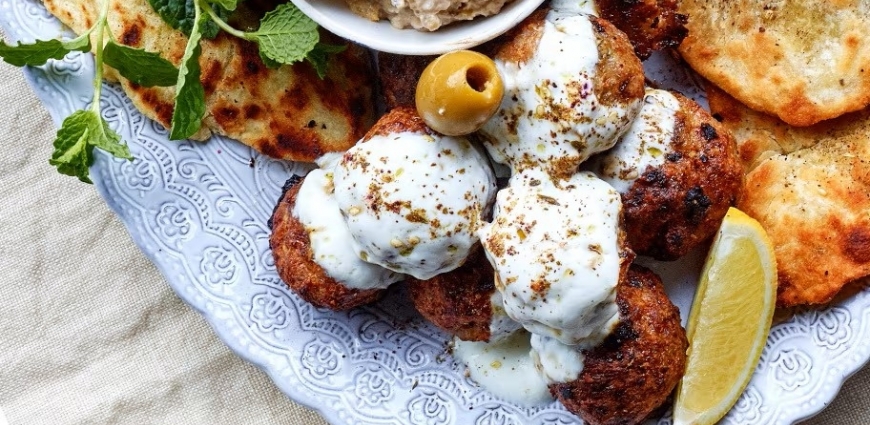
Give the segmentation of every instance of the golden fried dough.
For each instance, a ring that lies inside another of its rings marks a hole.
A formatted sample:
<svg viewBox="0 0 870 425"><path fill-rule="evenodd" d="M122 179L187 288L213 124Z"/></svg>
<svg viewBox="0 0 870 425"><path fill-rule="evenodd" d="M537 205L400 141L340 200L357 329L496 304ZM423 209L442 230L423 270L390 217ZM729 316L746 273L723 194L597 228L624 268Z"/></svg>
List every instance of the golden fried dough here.
<svg viewBox="0 0 870 425"><path fill-rule="evenodd" d="M682 327L678 308L667 297L661 280L654 272L634 264L617 288L617 302L621 322L600 346L585 352L584 368L578 379L569 383L551 385L550 390L570 411L578 415L589 425L619 425L640 423L666 401L684 373L688 343L685 331Z"/></svg>
<svg viewBox="0 0 870 425"><path fill-rule="evenodd" d="M680 47L681 54L696 71L751 108L777 116L790 125L806 126L850 112L862 109L870 103L870 4L865 0L835 0L826 1L804 0L780 1L730 0L682 0L680 12L689 16L687 27L689 32Z"/></svg>
<svg viewBox="0 0 870 425"><path fill-rule="evenodd" d="M857 121L842 128L830 127L829 123L803 129L791 129L777 123L786 140L774 139L774 144L793 145L796 138L808 143L814 138L819 142L813 146L784 155L774 155L762 161L747 176L744 196L737 206L759 221L767 232L774 246L778 267L778 306L784 307L802 304L815 304L829 302L845 284L870 274L870 111L851 116Z"/></svg>
<svg viewBox="0 0 870 425"><path fill-rule="evenodd" d="M706 90L711 112L734 134L745 172L750 172L766 159L779 154L787 154L803 148L810 147L823 140L852 137L849 135L870 131L870 108L851 113L807 127L794 127L772 116L750 109L712 84L707 84Z"/></svg>
<svg viewBox="0 0 870 425"><path fill-rule="evenodd" d="M271 157L310 162L326 152L345 150L353 145L374 122L373 90L375 77L365 49L352 45L344 52L330 59L326 78L321 80L307 62L271 69L262 64L255 44L221 33L216 39L202 41L201 78L206 93L207 113L201 129L193 138L203 140L214 134L221 134L240 141ZM173 29L163 22L146 0L112 0L109 22L114 37L121 43L157 53L177 65L181 60L187 39L181 32ZM133 103L144 115L168 127L171 121L175 88L141 87L122 78L114 70L108 69L105 77L111 81L118 81ZM44 0L47 9L76 32L81 33L92 25L98 14L96 0Z"/></svg>

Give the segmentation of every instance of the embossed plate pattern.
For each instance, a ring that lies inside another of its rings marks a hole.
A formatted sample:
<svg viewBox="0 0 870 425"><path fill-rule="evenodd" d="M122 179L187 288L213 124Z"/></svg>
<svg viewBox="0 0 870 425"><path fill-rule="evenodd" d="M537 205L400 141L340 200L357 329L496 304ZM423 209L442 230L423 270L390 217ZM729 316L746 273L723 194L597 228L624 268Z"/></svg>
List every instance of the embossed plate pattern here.
<svg viewBox="0 0 870 425"><path fill-rule="evenodd" d="M462 368L443 353L447 338L402 305L404 294L396 291L379 304L341 314L314 309L290 293L278 279L268 245L269 230L266 223L284 180L293 173L305 173L308 167L271 160L233 141L216 137L207 143L169 142L164 128L142 117L117 87L108 85L100 102L104 117L129 145L136 159L130 163L99 153L91 174L98 190L127 226L133 239L158 267L179 296L204 315L221 339L242 357L262 367L290 398L316 409L333 424L474 424L479 425L548 423L573 424L581 422L556 403L536 409L517 406L497 400L464 377ZM775 325L751 383L724 423L789 424L818 412L834 397L845 378L868 360L870 331L870 292L864 289L821 310L802 310ZM90 55L72 54L63 60L25 70L27 78L56 123L76 109L89 104L93 66ZM0 0L0 22L11 39L25 41L67 34L36 0ZM651 264L667 280L669 292L684 313L691 302L692 280L701 256L697 254L673 265ZM679 84L680 72L652 74L663 85ZM668 416L656 423L670 424Z"/></svg>

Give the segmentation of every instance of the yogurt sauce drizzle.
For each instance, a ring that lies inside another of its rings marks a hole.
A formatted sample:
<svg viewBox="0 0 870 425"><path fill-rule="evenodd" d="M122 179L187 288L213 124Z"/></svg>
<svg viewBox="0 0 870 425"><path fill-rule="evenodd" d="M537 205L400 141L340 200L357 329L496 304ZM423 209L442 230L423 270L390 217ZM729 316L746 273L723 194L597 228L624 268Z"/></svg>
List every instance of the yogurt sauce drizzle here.
<svg viewBox="0 0 870 425"><path fill-rule="evenodd" d="M335 197L352 235L354 248L363 260L424 280L459 267L478 240L476 232L491 204L496 190L493 171L485 155L464 138L412 132L401 132L384 136L378 135L349 149L335 168Z"/></svg>
<svg viewBox="0 0 870 425"><path fill-rule="evenodd" d="M510 317L519 322L532 333L553 337L565 344L576 345L588 339L599 340L608 334L619 319L615 298L622 262L618 237L621 197L612 187L588 172L580 172L569 179L554 182L540 170L526 170L512 178L509 186L498 193L493 222L480 229L479 234L487 256L495 270L496 286L503 296L505 309Z"/></svg>
<svg viewBox="0 0 870 425"><path fill-rule="evenodd" d="M499 110L481 129L487 150L496 162L509 165L515 172L532 168L542 168L552 175L561 177L573 174L581 163L594 154L611 148L620 134L626 130L640 108L640 102L633 100L626 104L604 105L600 103L593 88L599 56L595 35L589 15L571 15L554 10L547 13L541 38L531 58L523 63L494 60L505 84L505 94Z"/></svg>
<svg viewBox="0 0 870 425"><path fill-rule="evenodd" d="M676 113L680 108L680 104L676 97L668 91L648 88L639 115L625 135L620 138L615 147L600 157L599 176L624 195L646 169L659 167L664 164L666 155L671 152L676 123Z"/></svg>
<svg viewBox="0 0 870 425"><path fill-rule="evenodd" d="M341 214L333 192L332 172L316 168L308 174L302 183L292 213L304 225L309 237L313 260L324 269L327 275L348 288L363 290L367 289L384 288L395 282L404 279L402 275L361 260L352 247L352 237Z"/></svg>
<svg viewBox="0 0 870 425"><path fill-rule="evenodd" d="M530 354L530 334L525 331L518 331L499 341L491 343L479 342L471 342L454 339L453 346L453 356L465 363L472 379L492 393L506 400L528 406L547 404L553 401L548 389L547 384L538 372Z"/></svg>

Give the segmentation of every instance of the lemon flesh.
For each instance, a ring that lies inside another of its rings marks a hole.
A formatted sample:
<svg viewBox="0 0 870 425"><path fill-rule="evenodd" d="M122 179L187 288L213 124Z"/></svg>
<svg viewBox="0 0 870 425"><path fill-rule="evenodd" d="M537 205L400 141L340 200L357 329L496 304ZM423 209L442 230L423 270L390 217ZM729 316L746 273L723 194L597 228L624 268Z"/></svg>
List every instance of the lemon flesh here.
<svg viewBox="0 0 870 425"><path fill-rule="evenodd" d="M765 232L758 222L735 208L730 208L713 242L701 275L689 318L687 333L689 344L686 372L679 386L674 407L674 425L700 425L713 424L723 417L736 402L748 383L757 364L769 332L775 307L776 289L776 264L772 245Z"/></svg>

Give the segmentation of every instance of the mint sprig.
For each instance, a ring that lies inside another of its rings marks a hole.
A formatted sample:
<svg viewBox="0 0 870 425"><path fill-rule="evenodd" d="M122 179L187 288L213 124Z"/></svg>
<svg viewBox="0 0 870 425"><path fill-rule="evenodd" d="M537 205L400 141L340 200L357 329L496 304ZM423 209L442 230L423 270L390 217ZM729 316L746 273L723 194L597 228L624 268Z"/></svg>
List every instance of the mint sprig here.
<svg viewBox="0 0 870 425"><path fill-rule="evenodd" d="M199 57L201 53L200 42L208 23L214 23L230 35L257 43L263 62L270 66L279 66L283 64L291 64L307 59L321 78L325 77L327 65L327 54L342 51L343 46L334 46L319 43L318 26L292 3L281 4L262 18L259 29L251 32L240 31L230 26L212 5L218 6L222 9L235 9L238 0L148 0L153 4L160 3L178 10L191 3L192 11L185 9L186 19L192 18L188 41L178 76L170 136L171 140L179 140L191 137L199 130L206 112L205 93L199 78L200 74Z"/></svg>
<svg viewBox="0 0 870 425"><path fill-rule="evenodd" d="M186 46L177 78L175 104L172 117L170 137L171 140L182 140L190 137L200 129L206 111L205 92L200 80L201 71L199 61L201 50L200 40L201 36L200 28L207 19L205 15L200 14L199 2L194 2L195 18L190 37Z"/></svg>
<svg viewBox="0 0 870 425"><path fill-rule="evenodd" d="M72 51L88 51L91 49L90 40L87 34L68 41L54 40L48 40L44 41L38 40L31 44L23 44L19 42L16 46L11 46L4 43L0 42L0 56L6 62L15 66L39 66L45 64L48 60L53 59L57 60L62 58Z"/></svg>
<svg viewBox="0 0 870 425"><path fill-rule="evenodd" d="M172 27L181 31L189 37L192 35L195 19L195 4L200 0L148 0L149 3L158 14L164 22ZM216 37L220 30L218 26L213 22L207 22L198 28L204 38L211 39ZM216 4L221 5L232 2L227 0L223 1L215 0Z"/></svg>
<svg viewBox="0 0 870 425"><path fill-rule="evenodd" d="M77 177L81 181L90 183L89 168L94 162L93 149L99 148L118 158L133 159L128 148L119 135L110 128L100 113L100 101L105 63L112 66L123 76L133 82L144 86L163 85L173 85L178 72L172 64L155 54L115 43L112 39L108 23L109 0L101 0L100 13L93 26L76 38L69 40L39 40L32 43L12 45L0 43L0 56L4 61L17 66L40 66L53 59L57 60L74 51L90 51L93 47L95 72L93 80L93 99L89 107L75 112L65 118L53 142L54 150L49 163L57 168L60 173ZM110 40L91 46L91 35L96 40Z"/></svg>
<svg viewBox="0 0 870 425"><path fill-rule="evenodd" d="M315 47L319 41L318 25L291 3L286 3L267 13L263 18L257 31L245 33L245 38L254 41L258 44L261 57L283 64L291 64L303 60Z"/></svg>
<svg viewBox="0 0 870 425"><path fill-rule="evenodd" d="M103 62L116 69L127 79L141 86L147 87L160 86L164 87L175 85L179 71L173 64L154 53L111 42L105 46Z"/></svg>
<svg viewBox="0 0 870 425"><path fill-rule="evenodd" d="M99 112L104 64L113 67L125 78L134 83L146 87L176 85L176 94L170 139L188 139L201 128L206 111L205 91L200 80L201 38L213 38L221 28L231 35L255 42L259 47L262 60L271 67L307 60L322 79L326 76L328 55L342 51L345 47L320 43L317 25L291 3L280 5L263 17L257 31L244 32L231 27L225 20L228 11L235 10L240 0L148 0L155 10L169 25L188 33L188 41L180 66L176 68L157 54L116 43L108 24L109 0L100 0L100 14L93 26L77 37L69 40L38 40L32 43L10 45L0 41L0 59L16 66L40 66L53 59L57 60L74 51L86 52L94 49L95 67L93 100L88 108L74 112L64 120L53 144L55 149L49 162L63 174L74 176L90 184L89 169L94 160L93 149L99 148L119 158L133 160L128 147L119 135L110 128ZM91 45L91 36L99 41L95 47Z"/></svg>

